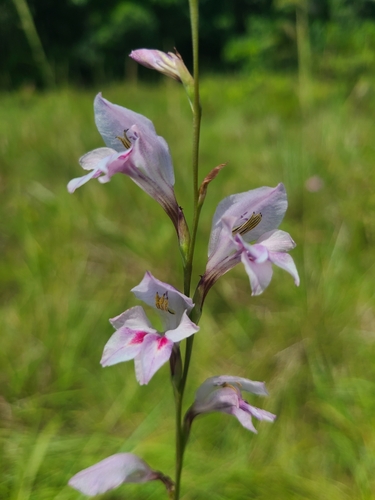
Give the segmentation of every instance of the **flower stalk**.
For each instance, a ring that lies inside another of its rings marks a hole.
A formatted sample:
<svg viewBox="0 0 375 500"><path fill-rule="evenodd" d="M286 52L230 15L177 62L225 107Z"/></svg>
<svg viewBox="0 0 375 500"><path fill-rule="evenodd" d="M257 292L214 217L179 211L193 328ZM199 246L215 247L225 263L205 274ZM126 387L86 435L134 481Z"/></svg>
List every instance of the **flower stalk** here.
<svg viewBox="0 0 375 500"><path fill-rule="evenodd" d="M184 291L185 295L190 296L190 291L196 236L202 204L199 204L198 173L199 171L199 148L200 138L201 108L199 90L199 0L189 0L190 17L192 38L193 64L194 92L192 107L193 113L193 143L192 156L193 190L193 221L187 260L184 267ZM183 458L186 442L182 426L182 408L183 398L193 347L193 339L187 339L186 344L183 372L182 378L178 387L175 391L176 419L176 470L174 499L179 500L180 494L181 477L183 462Z"/></svg>

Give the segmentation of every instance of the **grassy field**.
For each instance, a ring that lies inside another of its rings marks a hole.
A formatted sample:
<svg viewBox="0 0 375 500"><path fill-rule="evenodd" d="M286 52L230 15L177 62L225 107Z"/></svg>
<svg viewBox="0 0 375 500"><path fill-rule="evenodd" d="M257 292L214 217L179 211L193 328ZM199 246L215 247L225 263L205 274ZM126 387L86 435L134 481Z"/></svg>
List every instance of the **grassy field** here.
<svg viewBox="0 0 375 500"><path fill-rule="evenodd" d="M302 113L296 79L267 75L251 79L206 79L202 86L203 119L201 161L201 177L219 163L229 162L209 189L198 238L194 284L204 270L211 220L216 204L227 195L264 185L286 184L290 205L281 228L291 233L298 246L292 253L302 278L298 289L289 275L276 268L271 285L261 297L251 298L248 278L240 265L219 280L208 296L195 346L186 396L188 406L199 382L215 374L230 374L266 381L270 395L267 399L253 398L249 401L279 415L275 423L258 425L258 436L244 430L234 418L216 413L196 420L186 455L182 497L186 500L269 499L369 500L375 498L375 249L375 82L361 81L353 87L343 83L315 83ZM0 436L1 448L0 498L10 500L74 500L82 497L65 484L74 473L118 451L131 451L143 457L153 467L174 475L174 409L167 365L158 372L147 387L136 383L132 361L104 369L99 364L103 348L113 331L107 319L139 303L129 291L149 269L156 277L182 288L181 267L173 228L161 208L127 178L118 174L106 186L93 181L69 196L65 184L82 173L76 159L84 153L103 144L93 122L92 101L96 91L66 89L42 95L26 89L17 93L0 95L1 262ZM175 168L177 197L191 221L190 197L191 117L182 90L171 81L155 87L117 85L101 89L105 98L149 116L170 145ZM102 497L113 500L166 498L161 484L126 485ZM305 182L316 175L321 181L320 191L307 190Z"/></svg>

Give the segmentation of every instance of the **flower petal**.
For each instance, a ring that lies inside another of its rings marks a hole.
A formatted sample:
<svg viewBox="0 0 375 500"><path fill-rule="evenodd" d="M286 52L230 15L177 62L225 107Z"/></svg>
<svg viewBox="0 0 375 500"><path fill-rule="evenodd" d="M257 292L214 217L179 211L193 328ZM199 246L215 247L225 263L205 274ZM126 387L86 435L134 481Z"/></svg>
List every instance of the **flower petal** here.
<svg viewBox="0 0 375 500"><path fill-rule="evenodd" d="M225 384L230 384L235 386L239 389L251 393L258 395L262 395L266 396L268 393L263 382L254 381L241 377L226 375L216 376L206 379L197 390L195 400L200 401L204 400L212 391L212 390Z"/></svg>
<svg viewBox="0 0 375 500"><path fill-rule="evenodd" d="M93 496L103 493L113 489L126 482L133 483L141 483L156 479L157 475L145 462L135 455L130 453L118 453L107 458L90 467L86 468L75 475L70 479L68 484L72 487L86 495Z"/></svg>
<svg viewBox="0 0 375 500"><path fill-rule="evenodd" d="M94 100L95 119L97 127L107 146L114 149L119 152L123 152L126 149L118 137L123 137L125 132L134 149L131 158L134 166L139 169L151 179L159 185L166 184L170 187L174 185L174 173L169 148L165 140L156 134L155 128L150 120L142 115L123 107L111 103L98 94Z"/></svg>
<svg viewBox="0 0 375 500"><path fill-rule="evenodd" d="M233 227L239 226L248 220L254 212L262 214L262 218L259 224L253 229L244 235L244 239L249 242L258 239L263 233L277 228L281 222L287 209L287 198L284 185L280 183L276 188L264 187L229 196L220 202L215 212L213 219L208 255L211 256L221 244L221 233L223 228L221 221L223 217L230 217L233 221Z"/></svg>
<svg viewBox="0 0 375 500"><path fill-rule="evenodd" d="M169 330L165 332L165 337L166 337L173 342L179 342L184 339L190 336L199 331L199 326L192 322L188 316L185 310L182 316L181 321L177 328L173 330Z"/></svg>
<svg viewBox="0 0 375 500"><path fill-rule="evenodd" d="M72 179L68 184L67 187L69 193L74 193L76 189L86 183L93 178L96 178L103 174L100 170L96 169L97 170L93 170L88 174L84 176L77 178Z"/></svg>
<svg viewBox="0 0 375 500"><path fill-rule="evenodd" d="M284 231L280 230L274 230L265 233L258 239L256 243L260 243L270 251L277 252L287 252L295 248L296 245L294 241L288 233Z"/></svg>
<svg viewBox="0 0 375 500"><path fill-rule="evenodd" d="M300 281L297 269L294 262L292 258L289 254L278 252L269 252L269 260L276 265L291 274L294 279L295 285L299 287Z"/></svg>
<svg viewBox="0 0 375 500"><path fill-rule="evenodd" d="M152 335L147 332L142 330L134 330L124 327L120 327L110 338L104 348L103 354L100 362L103 367L112 365L132 359L141 351L143 343L147 335Z"/></svg>
<svg viewBox="0 0 375 500"><path fill-rule="evenodd" d="M252 422L252 420L250 414L244 411L240 408L234 407L230 407L232 408L224 409L223 411L230 414L235 416L244 428L245 428L255 433L257 433L257 431L254 426Z"/></svg>
<svg viewBox="0 0 375 500"><path fill-rule="evenodd" d="M178 72L176 67L176 63L178 60L178 56L170 52L166 53L155 49L138 49L134 50L130 53L130 57L147 68L156 70L180 82L181 80Z"/></svg>
<svg viewBox="0 0 375 500"><path fill-rule="evenodd" d="M103 98L101 92L95 97L94 104L95 121L99 132L107 146L119 152L126 149L119 139L116 137L122 137L125 131L135 125L139 126L146 133L151 133L156 135L155 129L151 120L142 115L121 106L114 104Z"/></svg>
<svg viewBox="0 0 375 500"><path fill-rule="evenodd" d="M141 369L136 375L141 377L137 381L142 385L147 384L159 368L168 361L171 355L173 345L172 341L157 334L150 334L145 337L139 357L141 364Z"/></svg>
<svg viewBox="0 0 375 500"><path fill-rule="evenodd" d="M157 309L161 316L165 326L165 330L171 330L175 329L179 326L184 311L190 312L194 305L191 299L187 297L172 286L157 279L149 272L146 272L143 279L140 284L135 287L131 290L135 295L138 298L150 306Z"/></svg>
<svg viewBox="0 0 375 500"><path fill-rule="evenodd" d="M204 399L196 399L193 406L193 411L195 415L217 411L224 411L224 409L229 408L233 406L238 406L239 402L239 394L231 387L224 387L215 390L207 395Z"/></svg>
<svg viewBox="0 0 375 500"><path fill-rule="evenodd" d="M259 295L266 289L270 282L273 274L272 266L271 262L267 261L259 264L251 260L248 255L246 251L241 254L241 260L249 277L251 287L253 296Z"/></svg>
<svg viewBox="0 0 375 500"><path fill-rule="evenodd" d="M276 415L273 414L265 410L260 409L249 404L245 401L241 401L240 406L241 409L249 413L260 421L265 421L272 422L276 419Z"/></svg>
<svg viewBox="0 0 375 500"><path fill-rule="evenodd" d="M102 160L112 156L112 155L117 154L115 150L110 148L105 147L101 147L91 151L82 156L79 160L81 167L86 170L91 170L96 168L100 168L99 165Z"/></svg>
<svg viewBox="0 0 375 500"><path fill-rule="evenodd" d="M155 333L155 330L151 326L151 324L144 310L141 306L136 306L129 309L117 316L109 320L112 325L116 330L124 326L131 329L142 329L150 333Z"/></svg>

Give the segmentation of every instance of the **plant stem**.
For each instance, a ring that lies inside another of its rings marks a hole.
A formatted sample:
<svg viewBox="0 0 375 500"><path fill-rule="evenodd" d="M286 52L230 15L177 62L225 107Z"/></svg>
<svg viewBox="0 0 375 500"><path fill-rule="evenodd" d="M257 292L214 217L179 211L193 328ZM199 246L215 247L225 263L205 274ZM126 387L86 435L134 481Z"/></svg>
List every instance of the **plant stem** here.
<svg viewBox="0 0 375 500"><path fill-rule="evenodd" d="M174 499L177 500L179 499L180 491L180 481L183 463L183 455L184 451L183 446L183 441L181 424L182 408L182 396L179 392L177 388L175 388L175 394L176 422L176 475L175 482Z"/></svg>
<svg viewBox="0 0 375 500"><path fill-rule="evenodd" d="M201 207L198 204L198 178L199 156L200 125L201 121L201 110L199 94L199 44L198 40L199 32L199 0L189 0L189 4L192 36L193 62L194 91L193 110L193 148L192 159L193 181L193 205L194 211L193 224L189 248L188 252L187 261L184 267L184 293L189 297L190 291L193 261L196 237ZM176 417L176 466L175 489L174 500L179 500L183 459L186 442L181 421L183 397L191 358L193 343L193 335L187 339L186 344L185 358L183 375L178 385L174 387L175 393Z"/></svg>
<svg viewBox="0 0 375 500"><path fill-rule="evenodd" d="M194 211L193 220L193 224L190 243L185 271L185 294L190 295L190 287L196 236L200 213L200 208L198 205L198 195L199 197L198 182L199 150L201 115L201 109L199 91L199 0L189 0L192 39L193 61L194 92L193 107L193 143L192 160L193 182L193 207Z"/></svg>

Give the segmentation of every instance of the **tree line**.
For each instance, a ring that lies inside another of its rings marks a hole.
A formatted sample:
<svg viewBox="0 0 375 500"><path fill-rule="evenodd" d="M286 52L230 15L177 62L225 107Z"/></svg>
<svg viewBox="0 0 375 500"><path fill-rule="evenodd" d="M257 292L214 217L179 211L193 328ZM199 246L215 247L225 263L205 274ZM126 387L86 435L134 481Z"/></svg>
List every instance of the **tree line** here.
<svg viewBox="0 0 375 500"><path fill-rule="evenodd" d="M0 0L0 88L9 89L30 84L40 87L70 83L86 85L125 78L158 78L150 72L135 68L127 56L132 49L144 47L169 51L176 47L189 67L191 50L188 4L187 0ZM202 66L209 72L256 71L292 71L301 64L323 75L343 77L357 76L364 72L372 72L375 65L375 2L371 0L200 0L200 47Z"/></svg>

